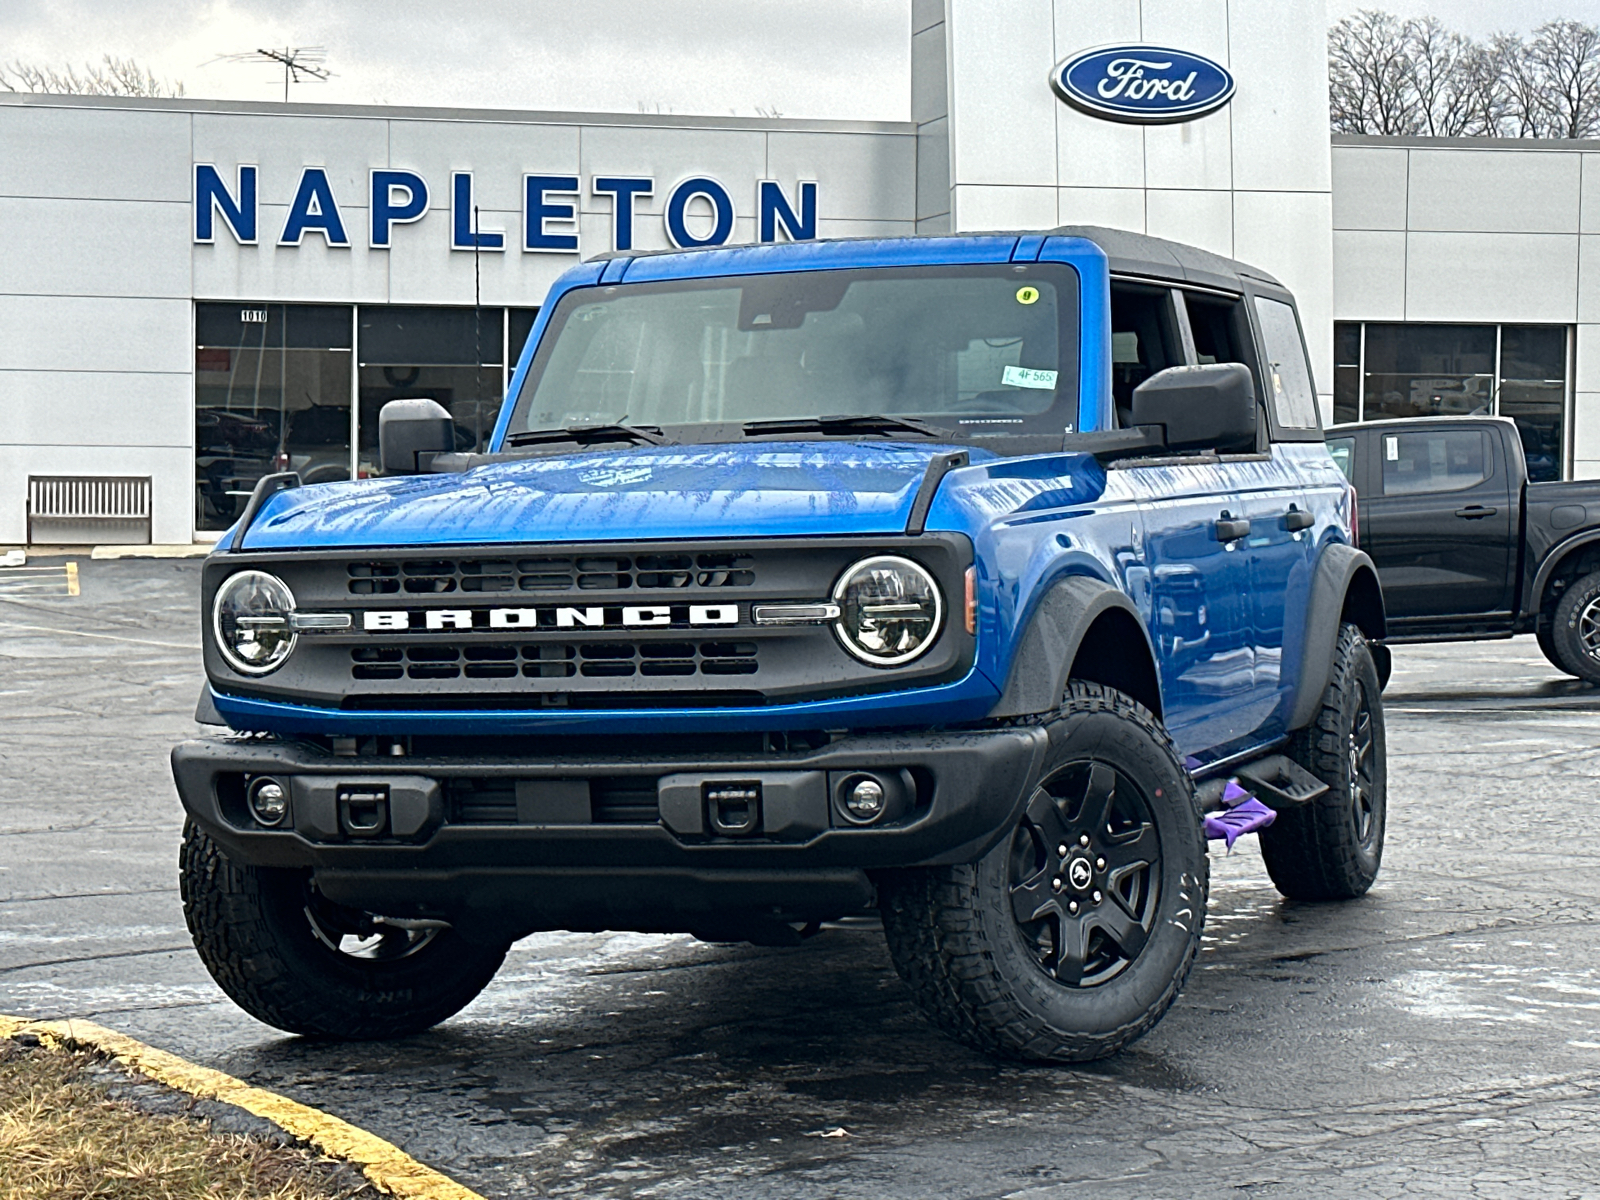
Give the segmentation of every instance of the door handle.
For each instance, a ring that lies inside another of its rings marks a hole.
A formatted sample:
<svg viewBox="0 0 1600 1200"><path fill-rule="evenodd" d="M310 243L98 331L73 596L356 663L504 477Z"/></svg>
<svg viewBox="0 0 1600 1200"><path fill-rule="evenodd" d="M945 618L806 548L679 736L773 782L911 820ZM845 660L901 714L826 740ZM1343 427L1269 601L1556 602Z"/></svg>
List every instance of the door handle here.
<svg viewBox="0 0 1600 1200"><path fill-rule="evenodd" d="M1479 505L1471 505L1454 511L1456 516L1466 519L1480 519L1496 515L1497 509L1493 507L1487 507Z"/></svg>
<svg viewBox="0 0 1600 1200"><path fill-rule="evenodd" d="M1230 542L1247 536L1251 528L1250 520L1232 518L1230 513L1225 510L1214 524L1214 533L1215 539L1221 542Z"/></svg>
<svg viewBox="0 0 1600 1200"><path fill-rule="evenodd" d="M1310 528L1315 522L1314 516L1309 512L1300 510L1295 506L1291 505L1290 509L1283 516L1283 527L1290 532L1297 532Z"/></svg>

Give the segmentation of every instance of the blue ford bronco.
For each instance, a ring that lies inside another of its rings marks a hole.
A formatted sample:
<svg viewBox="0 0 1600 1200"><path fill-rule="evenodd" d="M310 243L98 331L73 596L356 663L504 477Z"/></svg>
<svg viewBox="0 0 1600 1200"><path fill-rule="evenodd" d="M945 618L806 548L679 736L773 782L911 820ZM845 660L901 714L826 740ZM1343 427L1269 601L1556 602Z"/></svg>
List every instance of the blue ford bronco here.
<svg viewBox="0 0 1600 1200"><path fill-rule="evenodd" d="M991 1054L1072 1061L1108 1055L1154 1026L1182 988L1199 947L1208 894L1207 832L1258 828L1267 871L1286 897L1329 901L1363 894L1379 870L1385 819L1383 602L1372 563L1355 547L1352 491L1326 450L1293 297L1265 273L1195 249L1111 229L1065 228L1043 233L856 240L612 256L573 267L551 289L483 453L457 452L449 414L431 398L394 401L381 412L382 478L315 485L269 475L203 568L204 721L232 732L176 747L172 763L188 820L181 862L184 907L200 956L228 994L259 1019L297 1034L379 1039L427 1029L472 1001L517 938L541 930L686 932L709 940L793 944L830 922L877 911L896 967L928 1015L949 1034Z"/></svg>

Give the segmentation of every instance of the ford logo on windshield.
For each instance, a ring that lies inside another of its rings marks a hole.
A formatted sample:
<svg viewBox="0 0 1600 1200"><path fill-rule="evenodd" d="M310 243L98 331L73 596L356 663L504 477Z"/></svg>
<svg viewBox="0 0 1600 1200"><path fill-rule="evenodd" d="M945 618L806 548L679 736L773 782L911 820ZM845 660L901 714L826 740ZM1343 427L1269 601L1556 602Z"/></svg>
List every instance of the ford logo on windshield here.
<svg viewBox="0 0 1600 1200"><path fill-rule="evenodd" d="M1236 83L1228 70L1205 57L1181 51L1149 45L1119 45L1083 51L1059 63L1051 74L1051 86L1065 102L1085 112L1104 119L1143 124L1175 123L1190 120L1221 108L1231 99Z"/></svg>

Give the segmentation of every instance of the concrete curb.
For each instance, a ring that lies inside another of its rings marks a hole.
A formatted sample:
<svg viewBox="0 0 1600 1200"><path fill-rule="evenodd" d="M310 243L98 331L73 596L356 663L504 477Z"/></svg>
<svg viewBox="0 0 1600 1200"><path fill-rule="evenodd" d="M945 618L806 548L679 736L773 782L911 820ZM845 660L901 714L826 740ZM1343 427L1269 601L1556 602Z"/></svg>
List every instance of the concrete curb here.
<svg viewBox="0 0 1600 1200"><path fill-rule="evenodd" d="M10 1038L19 1033L32 1033L46 1043L62 1047L92 1049L157 1082L196 1097L220 1101L275 1124L291 1136L309 1144L325 1154L357 1166L378 1190L404 1200L484 1200L480 1195L411 1158L392 1144L326 1113L146 1045L130 1037L85 1021L30 1021L0 1014L0 1037Z"/></svg>

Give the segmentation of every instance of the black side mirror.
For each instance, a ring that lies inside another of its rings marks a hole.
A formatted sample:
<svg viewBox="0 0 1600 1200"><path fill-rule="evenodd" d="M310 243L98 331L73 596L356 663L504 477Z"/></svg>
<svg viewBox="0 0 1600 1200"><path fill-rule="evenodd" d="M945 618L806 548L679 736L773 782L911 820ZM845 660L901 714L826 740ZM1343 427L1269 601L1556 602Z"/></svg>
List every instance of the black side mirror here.
<svg viewBox="0 0 1600 1200"><path fill-rule="evenodd" d="M430 456L455 451L454 425L448 412L434 400L425 398L390 400L379 412L380 467L385 475L420 473L427 470Z"/></svg>
<svg viewBox="0 0 1600 1200"><path fill-rule="evenodd" d="M1162 427L1165 445L1170 450L1214 450L1218 452L1247 452L1256 449L1257 405L1250 369L1241 364L1222 363L1166 368L1135 387L1132 396L1132 425Z"/></svg>

